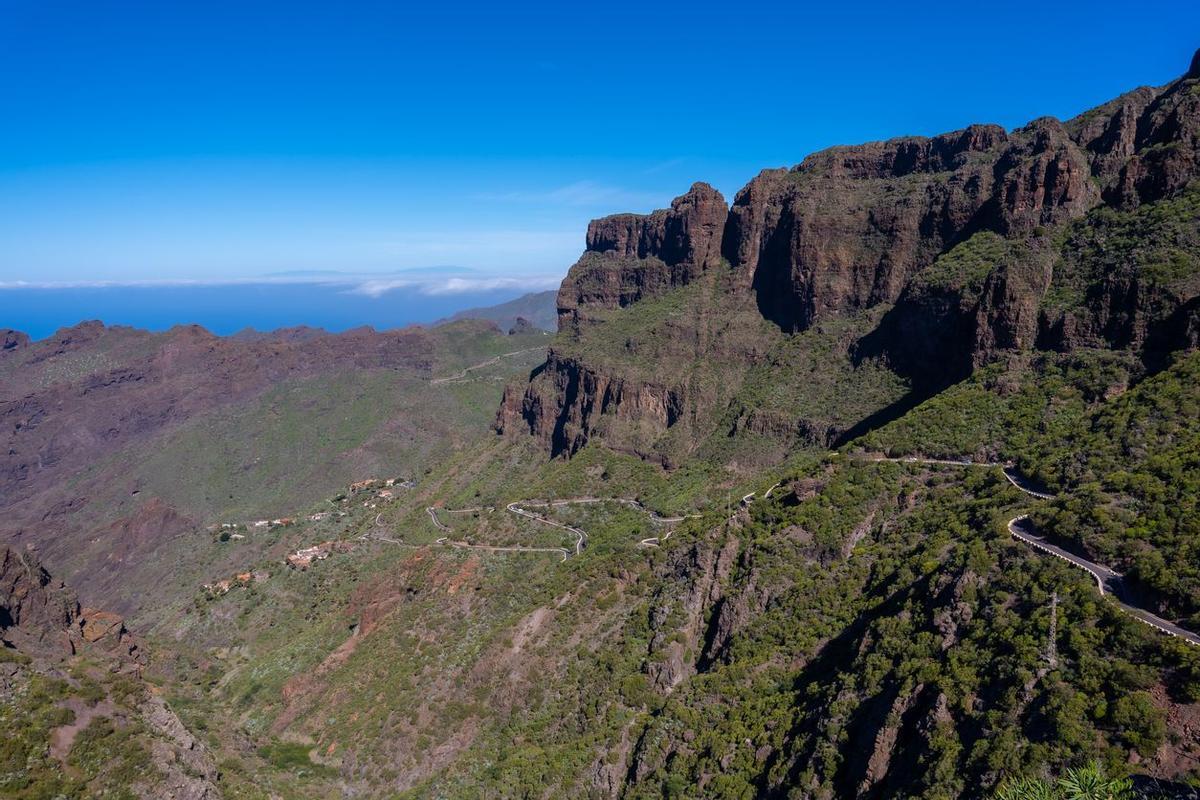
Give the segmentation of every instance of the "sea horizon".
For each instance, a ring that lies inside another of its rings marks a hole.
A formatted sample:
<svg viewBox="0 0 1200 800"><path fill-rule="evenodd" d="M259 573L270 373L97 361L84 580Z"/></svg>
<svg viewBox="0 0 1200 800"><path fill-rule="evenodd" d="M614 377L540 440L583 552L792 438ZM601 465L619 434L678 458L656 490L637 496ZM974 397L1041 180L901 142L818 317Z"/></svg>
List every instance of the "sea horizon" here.
<svg viewBox="0 0 1200 800"><path fill-rule="evenodd" d="M381 330L435 323L463 310L507 302L542 287L514 287L433 293L425 286L392 288L379 294L364 293L348 286L319 283L277 283L265 281L215 285L90 286L0 288L0 328L15 329L38 341L54 335L58 330L96 319L106 325L120 325L161 332L180 325L200 325L214 334L226 336L250 329L262 332L301 326L319 328L335 333L366 326Z"/></svg>

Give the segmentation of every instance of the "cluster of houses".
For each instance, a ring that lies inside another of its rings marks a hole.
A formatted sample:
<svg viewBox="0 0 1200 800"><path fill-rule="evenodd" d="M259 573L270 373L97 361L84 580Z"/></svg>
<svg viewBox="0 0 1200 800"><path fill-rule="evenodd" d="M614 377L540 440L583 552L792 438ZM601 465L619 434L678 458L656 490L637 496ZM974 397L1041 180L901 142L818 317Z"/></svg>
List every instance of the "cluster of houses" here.
<svg viewBox="0 0 1200 800"><path fill-rule="evenodd" d="M379 489L387 490L392 488L411 489L416 485L414 481L395 478L390 478L386 479L367 479L350 484L349 489L350 494L357 494L368 491ZM388 492L389 497L392 492Z"/></svg>
<svg viewBox="0 0 1200 800"><path fill-rule="evenodd" d="M287 527L295 524L297 520L288 517L278 519L260 520L244 523L224 523L209 526L208 530L215 533L219 532L230 533L229 538L238 539L245 538L242 534L236 532L245 529L257 529Z"/></svg>
<svg viewBox="0 0 1200 800"><path fill-rule="evenodd" d="M362 506L369 509L375 509L380 502L389 502L395 498L395 489L415 489L416 483L410 480L394 478L386 479L367 479L350 484L347 494L340 494L332 500L336 503L349 503L352 496L371 492L374 496L363 501Z"/></svg>
<svg viewBox="0 0 1200 800"><path fill-rule="evenodd" d="M397 478L382 479L367 479L355 482L349 485L347 494L339 495L333 499L333 503L349 503L349 497L371 492L373 496L362 504L366 507L374 509L379 501L388 502L395 498L395 489L412 489L416 486L415 481ZM322 560L337 552L347 552L353 548L352 543L332 540L309 547L299 549L286 557L285 563L294 569L305 570L315 561ZM289 516L275 519L266 519L243 523L224 523L208 526L211 533L219 534L222 540L245 538L242 530L286 528L296 524L297 520ZM258 571L238 573L230 578L223 579L203 586L210 596L224 595L233 587L269 579L269 573ZM332 517L345 517L349 512L342 510L315 512L304 518L309 522L319 522Z"/></svg>
<svg viewBox="0 0 1200 800"><path fill-rule="evenodd" d="M306 520L310 522L320 522L332 516L343 517L347 515L347 512L341 510L334 512L316 512L306 517Z"/></svg>
<svg viewBox="0 0 1200 800"><path fill-rule="evenodd" d="M265 581L271 577L269 573L258 570L238 573L229 578L222 579L210 584L204 584L203 589L211 596L218 596L226 593L236 586L244 586Z"/></svg>
<svg viewBox="0 0 1200 800"><path fill-rule="evenodd" d="M348 542L331 540L310 547L302 548L287 556L285 560L288 566L300 570L305 570L315 561L322 560L329 557L333 552L349 552L354 546Z"/></svg>

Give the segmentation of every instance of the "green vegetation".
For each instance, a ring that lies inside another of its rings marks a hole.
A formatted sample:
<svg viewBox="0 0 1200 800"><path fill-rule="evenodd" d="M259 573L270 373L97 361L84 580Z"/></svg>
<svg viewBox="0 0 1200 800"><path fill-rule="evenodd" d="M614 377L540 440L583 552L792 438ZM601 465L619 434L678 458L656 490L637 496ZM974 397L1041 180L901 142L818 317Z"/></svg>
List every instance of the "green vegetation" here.
<svg viewBox="0 0 1200 800"><path fill-rule="evenodd" d="M1200 495L1200 400L1194 390L1200 380L1200 353L1185 354L1160 373L1136 382L1140 369L1128 356L1108 351L1083 351L1064 356L1042 356L1019 368L992 366L924 403L903 418L854 442L854 447L896 455L919 454L938 457L1014 460L1025 474L1060 493L1059 499L1033 513L1037 525L1058 539L1123 572L1157 599L1164 613L1196 626L1200 619L1200 561L1197 499Z"/></svg>
<svg viewBox="0 0 1200 800"><path fill-rule="evenodd" d="M147 733L138 720L126 681L119 676L107 676L102 682L89 678L78 686L30 667L28 658L12 676L0 706L0 729L6 733L0 740L0 796L28 800L104 798L134 800L136 786L153 786L158 774L151 763ZM74 723L77 716L67 704L72 697L92 705L107 697L115 703L109 715L97 715L75 734L68 751L56 751L52 746L54 732Z"/></svg>
<svg viewBox="0 0 1200 800"><path fill-rule="evenodd" d="M914 288L928 290L952 290L960 293L966 302L974 303L978 300L986 279L996 269L1019 260L1023 255L1016 243L989 231L980 231L939 257L932 265L921 272L912 283Z"/></svg>
<svg viewBox="0 0 1200 800"><path fill-rule="evenodd" d="M1056 440L1044 439L1031 455L1041 477L1072 489L1034 519L1061 540L1072 542L1122 571L1160 604L1166 616L1183 618L1187 627L1200 628L1200 399L1195 391L1200 382L1200 354L1192 353L1106 404L1099 412Z"/></svg>
<svg viewBox="0 0 1200 800"><path fill-rule="evenodd" d="M1095 296L1136 279L1145 282L1142 292L1195 290L1200 274L1200 186L1194 186L1180 196L1144 206L1132 211L1119 211L1106 207L1098 208L1083 219L1065 228L1058 236L1061 257L1054 269L1054 278L1043 302L1044 308L1052 310L1071 310L1083 306Z"/></svg>
<svg viewBox="0 0 1200 800"><path fill-rule="evenodd" d="M328 767L313 762L309 755L310 747L299 743L283 742L278 742L264 746L259 749L259 754L268 762L277 769L294 771L301 776L322 775L329 776L337 773Z"/></svg>
<svg viewBox="0 0 1200 800"><path fill-rule="evenodd" d="M1129 800L1133 797L1132 784L1127 778L1113 778L1108 776L1100 764L1093 762L1087 765L1067 770L1060 778L1052 782L1037 778L1023 778L1006 782L993 796L993 800Z"/></svg>

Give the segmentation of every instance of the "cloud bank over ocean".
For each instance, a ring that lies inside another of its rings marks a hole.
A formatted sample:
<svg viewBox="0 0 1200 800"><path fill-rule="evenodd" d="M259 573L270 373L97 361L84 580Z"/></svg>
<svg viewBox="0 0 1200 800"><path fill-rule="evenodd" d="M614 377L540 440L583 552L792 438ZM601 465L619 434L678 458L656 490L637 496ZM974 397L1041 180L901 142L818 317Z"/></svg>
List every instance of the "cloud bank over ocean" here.
<svg viewBox="0 0 1200 800"><path fill-rule="evenodd" d="M303 325L337 331L365 325L383 329L431 323L465 309L499 304L522 295L556 288L562 277L554 275L498 275L461 270L453 275L445 268L370 275L353 275L327 271L264 275L245 279L104 281L0 281L0 327L24 331L37 340L52 335L56 330L89 320L161 331L178 324L198 324L218 334L230 334L249 328L261 331Z"/></svg>
<svg viewBox="0 0 1200 800"><path fill-rule="evenodd" d="M466 269L434 267L400 271L396 273L369 276L331 271L301 271L243 278L46 281L0 281L0 291L13 290L130 289L171 289L298 285L320 286L371 298L379 298L399 290L407 290L429 296L457 295L496 291L533 292L556 288L562 280L562 275L523 275L501 276L478 273ZM460 274L444 274L453 270Z"/></svg>

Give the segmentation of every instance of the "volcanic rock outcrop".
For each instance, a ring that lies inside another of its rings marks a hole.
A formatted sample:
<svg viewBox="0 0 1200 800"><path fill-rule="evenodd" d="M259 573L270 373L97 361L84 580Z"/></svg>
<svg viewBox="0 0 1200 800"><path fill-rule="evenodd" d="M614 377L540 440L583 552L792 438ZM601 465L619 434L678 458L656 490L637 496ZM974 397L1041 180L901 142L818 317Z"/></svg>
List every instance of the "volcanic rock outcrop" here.
<svg viewBox="0 0 1200 800"><path fill-rule="evenodd" d="M125 627L122 618L109 612L82 607L75 593L62 582L51 577L31 552L9 547L0 547L0 642L36 653L61 656L73 654L88 646L99 647L131 664L144 661L139 644Z"/></svg>
<svg viewBox="0 0 1200 800"><path fill-rule="evenodd" d="M641 299L659 295L673 288L688 284L720 262L720 243L728 208L722 195L707 184L696 182L686 194L675 199L670 209L656 211L648 215L619 214L592 221L588 227L585 253L570 271L558 294L559 329L578 330L590 310L627 306Z"/></svg>
<svg viewBox="0 0 1200 800"><path fill-rule="evenodd" d="M921 391L966 377L972 368L1004 352L1100 345L1138 350L1148 361L1200 339L1200 287L1195 279L1169 281L1150 269L1160 254L1118 252L1123 260L1105 259L1105 211L1134 216L1148 204L1189 203L1188 185L1200 172L1200 77L1194 64L1185 76L1163 88L1134 90L1069 122L1044 117L1012 132L984 124L930 138L910 137L821 151L791 169L766 169L738 193L728 211L719 192L699 183L664 211L608 216L589 225L586 251L564 280L558 300L562 338L527 386L507 390L495 423L500 432L527 431L544 441L553 455L571 454L618 419L625 434L606 444L662 460L656 441L685 420L714 424L748 364L765 353L723 345L738 336L704 337L714 320L672 321L675 333L702 345L695 361L727 366L724 391L696 391L692 376L678 371L651 376L630 366L665 328L637 329L638 304L704 279L714 300L692 312L717 319L749 303L784 335L800 334L828 321L857 318L877 308L886 310L846 352L857 362L881 360ZM1080 301L1048 303L1048 296L1076 296ZM732 314L744 328L757 322ZM814 427L799 419L787 429ZM998 249L988 235L1008 244Z"/></svg>
<svg viewBox="0 0 1200 800"><path fill-rule="evenodd" d="M15 350L28 345L30 341L30 337L22 332L9 329L0 331L0 352L6 352Z"/></svg>

